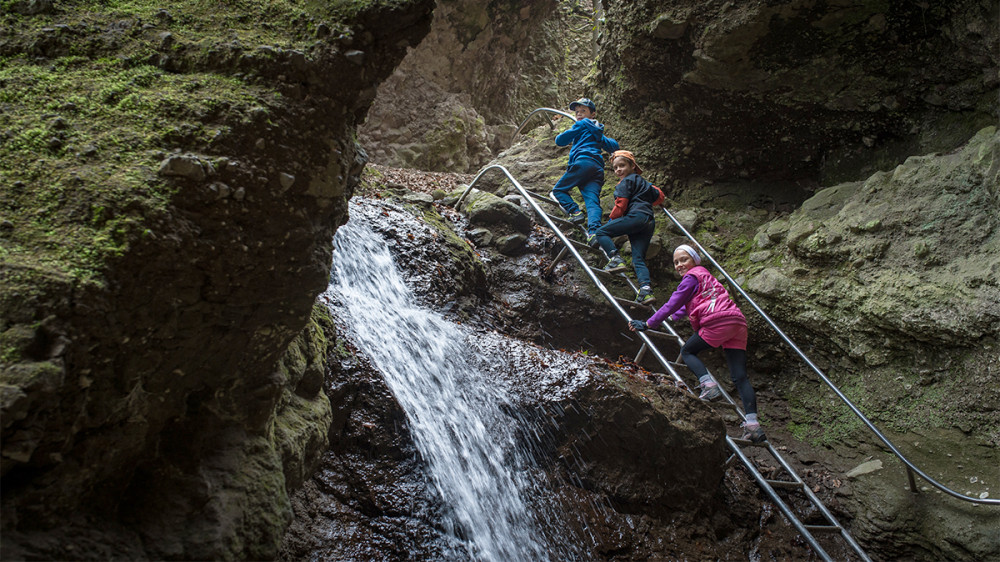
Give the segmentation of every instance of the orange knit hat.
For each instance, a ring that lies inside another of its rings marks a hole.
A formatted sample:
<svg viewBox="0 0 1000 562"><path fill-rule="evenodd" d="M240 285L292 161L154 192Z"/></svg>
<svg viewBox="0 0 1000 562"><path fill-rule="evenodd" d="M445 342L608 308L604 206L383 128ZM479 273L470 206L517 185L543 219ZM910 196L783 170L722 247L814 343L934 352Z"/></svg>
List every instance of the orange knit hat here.
<svg viewBox="0 0 1000 562"><path fill-rule="evenodd" d="M613 153L611 157L611 161L613 165L615 159L619 157L623 157L630 161L634 167L636 174L640 175L642 174L642 170L637 163L634 156L631 151L623 150L618 150Z"/></svg>

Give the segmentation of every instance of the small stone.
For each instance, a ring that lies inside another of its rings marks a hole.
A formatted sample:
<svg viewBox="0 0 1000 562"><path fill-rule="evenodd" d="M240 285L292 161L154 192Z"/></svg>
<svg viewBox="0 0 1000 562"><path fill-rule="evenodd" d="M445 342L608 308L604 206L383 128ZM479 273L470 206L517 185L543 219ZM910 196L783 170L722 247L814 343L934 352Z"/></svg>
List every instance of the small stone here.
<svg viewBox="0 0 1000 562"><path fill-rule="evenodd" d="M364 64L365 56L365 52L358 50L349 50L344 55L346 59L350 62L359 66L361 66Z"/></svg>
<svg viewBox="0 0 1000 562"><path fill-rule="evenodd" d="M176 42L172 33L168 32L162 32L156 35L158 43L158 48L161 50L167 50L171 48Z"/></svg>
<svg viewBox="0 0 1000 562"><path fill-rule="evenodd" d="M287 173L279 173L279 181L281 185L283 190L287 190L293 185L295 180L295 176Z"/></svg>
<svg viewBox="0 0 1000 562"><path fill-rule="evenodd" d="M162 161L159 170L159 175L172 176L179 176L196 181L200 181L204 180L207 174L205 168L197 157L190 155L172 155Z"/></svg>
<svg viewBox="0 0 1000 562"><path fill-rule="evenodd" d="M526 242L527 238L525 235L518 233L497 238L496 243L498 251L505 255L513 255L523 248Z"/></svg>
<svg viewBox="0 0 1000 562"><path fill-rule="evenodd" d="M879 470L883 469L883 464L881 460L877 459L876 460L868 461L860 464L846 473L845 476L851 478L870 473Z"/></svg>
<svg viewBox="0 0 1000 562"><path fill-rule="evenodd" d="M246 193L244 187L240 187L235 190L233 197L236 201L243 201L245 198Z"/></svg>
<svg viewBox="0 0 1000 562"><path fill-rule="evenodd" d="M92 144L87 144L89 145L84 146L80 154L85 157L92 157L96 155L98 151L96 147Z"/></svg>
<svg viewBox="0 0 1000 562"><path fill-rule="evenodd" d="M266 143L264 139L263 138L259 138L255 143L255 148L258 150L262 150L266 147Z"/></svg>
<svg viewBox="0 0 1000 562"><path fill-rule="evenodd" d="M55 137L51 137L48 141L47 145L50 150L57 150L63 146L63 141Z"/></svg>
<svg viewBox="0 0 1000 562"><path fill-rule="evenodd" d="M469 239L478 247L484 247L489 245L493 239L493 234L489 229L483 228L477 228L468 232Z"/></svg>
<svg viewBox="0 0 1000 562"><path fill-rule="evenodd" d="M670 17L666 15L662 15L651 23L650 31L653 37L660 39L678 39L683 36L688 26L687 21L675 21Z"/></svg>
<svg viewBox="0 0 1000 562"><path fill-rule="evenodd" d="M61 117L57 117L51 121L50 126L52 129L59 130L66 129L68 126L67 122Z"/></svg>
<svg viewBox="0 0 1000 562"><path fill-rule="evenodd" d="M229 197L232 192L231 188L227 184L220 182L213 182L208 188L216 197L220 199Z"/></svg>
<svg viewBox="0 0 1000 562"><path fill-rule="evenodd" d="M14 223L9 220L3 219L5 220L0 221L0 230L8 231L14 229Z"/></svg>
<svg viewBox="0 0 1000 562"><path fill-rule="evenodd" d="M320 23L315 30L315 37L320 38L327 37L330 33L330 28L324 23Z"/></svg>

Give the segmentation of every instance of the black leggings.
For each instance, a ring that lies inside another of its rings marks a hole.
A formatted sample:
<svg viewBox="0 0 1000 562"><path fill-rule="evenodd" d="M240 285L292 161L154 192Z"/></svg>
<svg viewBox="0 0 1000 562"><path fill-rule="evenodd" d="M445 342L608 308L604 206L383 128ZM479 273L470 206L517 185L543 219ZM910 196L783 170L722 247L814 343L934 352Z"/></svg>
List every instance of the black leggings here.
<svg viewBox="0 0 1000 562"><path fill-rule="evenodd" d="M757 414L755 393L748 379L746 371L746 351L738 349L723 349L724 354L732 380L736 387L741 399L746 414ZM681 356L686 365L700 378L708 373L708 369L696 355L701 352L712 347L696 333L684 345L681 350Z"/></svg>

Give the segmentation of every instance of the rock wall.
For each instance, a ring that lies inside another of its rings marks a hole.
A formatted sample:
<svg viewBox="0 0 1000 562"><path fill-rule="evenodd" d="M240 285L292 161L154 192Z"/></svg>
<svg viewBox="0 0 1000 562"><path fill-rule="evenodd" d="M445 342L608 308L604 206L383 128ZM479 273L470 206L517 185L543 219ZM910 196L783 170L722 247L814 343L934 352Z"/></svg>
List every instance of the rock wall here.
<svg viewBox="0 0 1000 562"><path fill-rule="evenodd" d="M1000 132L988 126L958 150L909 158L891 171L880 172L863 181L840 184L820 191L785 219L770 222L758 230L751 252L746 289L800 345L809 341L808 354L846 394L923 471L960 494L994 499L998 482L996 449L1000 444L1000 355L1000 222L996 211L1000 204ZM990 559L1000 554L997 534L969 533L968 529L995 527L1000 521L996 508L970 505L944 496L918 478L921 494L906 493L904 466L874 444L876 439L810 373L758 324L755 362L760 369L782 369L774 387L790 410L788 425L800 440L836 449L839 457L885 461L886 470L858 477L850 504L857 517L857 536L887 559L903 556L919 559Z"/></svg>
<svg viewBox="0 0 1000 562"><path fill-rule="evenodd" d="M0 201L0 333L4 557L78 558L78 553L113 558L259 559L273 556L289 514L286 492L303 480L323 444L328 412L318 384L324 345L313 327L306 341L285 352L307 325L315 297L327 284L333 230L346 219L346 202L357 183L365 156L350 139L374 97L375 88L428 30L432 3L410 2L298 6L284 1L218 12L196 2L173 3L167 9L139 4L93 12L84 6L16 1L0 18L0 104Z"/></svg>
<svg viewBox="0 0 1000 562"><path fill-rule="evenodd" d="M430 34L420 45L411 50L392 76L381 87L358 138L376 164L453 172L474 172L506 146L514 129L529 112L539 106L562 107L582 94L579 85L592 66L594 55L593 36L594 16L577 2L550 0L528 3L501 1L439 0Z"/></svg>
<svg viewBox="0 0 1000 562"><path fill-rule="evenodd" d="M959 427L978 440L1000 445L1000 413L995 406L1000 399L993 381L998 368L996 348L1000 327L1000 226L996 211L1000 198L1000 138L995 127L988 127L955 152L910 158L890 172L880 172L864 181L837 185L820 191L789 217L764 225L755 237L755 265L746 288L800 335L828 355L827 362L843 368L849 359L855 377L865 376L848 384L870 411L896 429L910 429L930 421ZM920 410L928 410L920 419L911 417ZM977 391L962 392L969 384Z"/></svg>
<svg viewBox="0 0 1000 562"><path fill-rule="evenodd" d="M723 1L698 2L607 2L607 27L598 65L597 89L606 93L612 110L604 115L650 171L672 180L754 181L805 180L827 184L864 178L878 169L896 165L906 157L960 146L979 128L996 123L1000 33L995 25L1000 7L988 0L947 3L833 2L818 0L742 3Z"/></svg>

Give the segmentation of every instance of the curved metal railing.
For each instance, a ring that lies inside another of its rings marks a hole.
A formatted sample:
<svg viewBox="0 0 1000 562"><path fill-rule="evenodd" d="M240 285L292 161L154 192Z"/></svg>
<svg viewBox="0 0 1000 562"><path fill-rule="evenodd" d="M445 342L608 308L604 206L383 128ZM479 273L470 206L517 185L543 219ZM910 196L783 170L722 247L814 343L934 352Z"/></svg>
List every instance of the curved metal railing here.
<svg viewBox="0 0 1000 562"><path fill-rule="evenodd" d="M455 203L455 208L460 209L462 203L483 175L490 170L497 170L503 173L525 199L534 211L560 240L580 265L605 298L626 322L632 319L596 275L565 234L532 198L540 196L528 191L502 165L490 165L480 171ZM824 562L834 562L807 526L800 520L785 501L777 494L774 488L741 450L739 444L727 435L726 442L733 454L749 469L755 480L785 516L787 521L794 527ZM795 480L789 483L798 486L834 527L845 541L863 561L870 562L870 558L812 491L797 475L793 469L768 441L762 444L771 454ZM672 363L664 357L645 331L635 332L644 343L644 349L651 351L658 361L683 388L693 394L690 388L673 367ZM664 326L670 335L682 344L683 340L670 324L665 322ZM730 404L735 405L731 397L720 387ZM737 414L745 420L743 411L736 406Z"/></svg>
<svg viewBox="0 0 1000 562"><path fill-rule="evenodd" d="M664 208L663 212L685 236L694 244L702 256L706 257L741 295L779 336L848 407L855 416L859 418L906 467L910 488L913 493L919 493L914 477L914 472L937 489L956 498L973 503L982 504L1000 505L1000 499L972 497L961 494L942 484L921 470L902 453L858 408L801 350L722 267L710 254L672 214Z"/></svg>
<svg viewBox="0 0 1000 562"><path fill-rule="evenodd" d="M858 408L801 350L740 286L669 211L663 208L663 212L676 226L719 271L764 320L848 407L906 467L911 492L919 493L914 477L914 472L935 488L953 497L969 502L979 504L1000 505L1000 499L972 497L959 493L942 484L921 470L902 453ZM558 114L575 119L575 117L563 111L550 108L538 108L530 113L522 122L512 137L512 141L534 115L545 112ZM460 203L472 186L486 170L496 167L500 167L521 192L525 191L502 166L489 166L479 174L459 200ZM610 300L622 316L627 315L612 296ZM593 280L598 280L588 267L584 269ZM570 246L575 258L582 260L578 253ZM657 359L665 363L661 355L656 351ZM673 370L669 369L674 378L680 380ZM540 213L540 209L532 202L532 206ZM608 293L601 283L603 293ZM549 125L554 128L554 124L550 120ZM644 343L651 343L644 338ZM654 351L656 346L650 346ZM524 195L530 200L530 196Z"/></svg>
<svg viewBox="0 0 1000 562"><path fill-rule="evenodd" d="M585 259L581 256L571 242L546 213L534 200L531 193L526 190L510 173L503 165L489 165L480 171L455 203L455 208L459 209L462 202L485 173L491 170L497 170L505 175L537 214L561 241L572 255L583 267L584 272L588 275L605 298L614 308L626 323L632 318L617 301L587 264ZM677 382L687 385L680 376L658 350L646 334L637 332L639 336L650 348L657 359Z"/></svg>
<svg viewBox="0 0 1000 562"><path fill-rule="evenodd" d="M524 127L536 114L543 113L548 113L555 114L567 117L575 121L575 115L568 113L568 112L556 109L542 107L544 108L538 108L531 112L521 123L513 134L512 133L511 142L522 131ZM550 119L548 122L550 129L554 129L554 122Z"/></svg>

